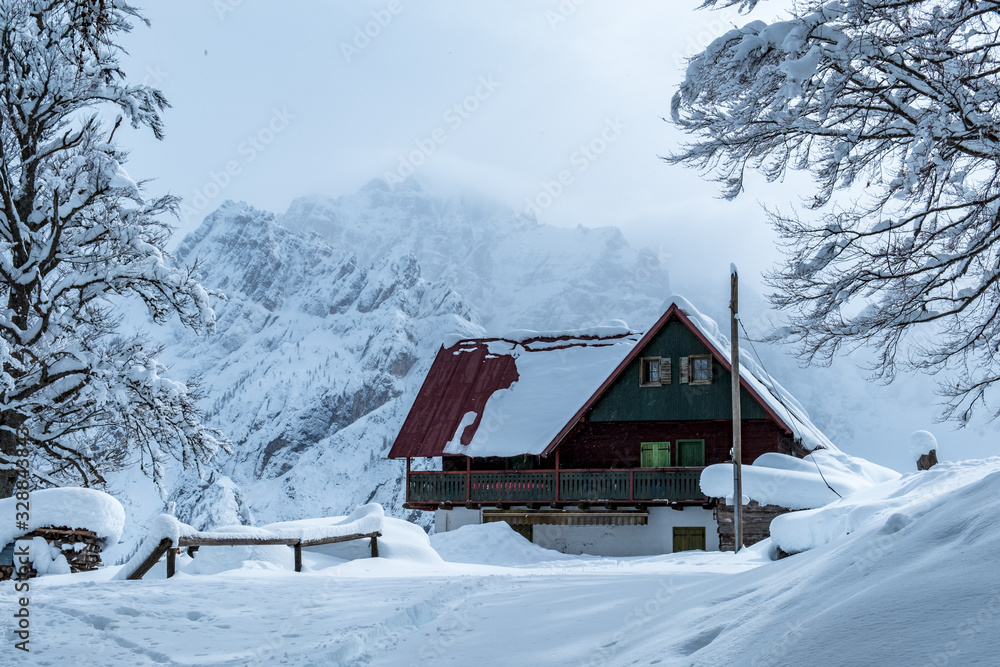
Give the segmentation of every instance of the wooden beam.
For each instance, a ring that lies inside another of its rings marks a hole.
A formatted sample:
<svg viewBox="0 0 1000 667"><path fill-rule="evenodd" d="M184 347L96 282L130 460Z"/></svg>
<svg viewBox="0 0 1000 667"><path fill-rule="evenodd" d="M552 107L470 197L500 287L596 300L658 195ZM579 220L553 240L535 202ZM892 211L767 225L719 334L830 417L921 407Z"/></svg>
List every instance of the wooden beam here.
<svg viewBox="0 0 1000 667"><path fill-rule="evenodd" d="M320 545L336 543L348 541L365 538L379 537L382 533L376 532L365 534L355 534L340 536L310 540L302 540L300 543L302 547L316 546Z"/></svg>
<svg viewBox="0 0 1000 667"><path fill-rule="evenodd" d="M166 574L167 578L171 578L174 576L176 568L176 549L171 545L166 552L167 559L166 560Z"/></svg>
<svg viewBox="0 0 1000 667"><path fill-rule="evenodd" d="M195 546L221 546L236 545L245 546L268 545L286 545L291 546L301 541L297 538L260 538L244 537L222 538L184 537L180 537L178 546L184 547Z"/></svg>
<svg viewBox="0 0 1000 667"><path fill-rule="evenodd" d="M127 580L139 580L148 572L173 545L171 538L163 538L157 546L143 562L139 564L136 568L127 578Z"/></svg>

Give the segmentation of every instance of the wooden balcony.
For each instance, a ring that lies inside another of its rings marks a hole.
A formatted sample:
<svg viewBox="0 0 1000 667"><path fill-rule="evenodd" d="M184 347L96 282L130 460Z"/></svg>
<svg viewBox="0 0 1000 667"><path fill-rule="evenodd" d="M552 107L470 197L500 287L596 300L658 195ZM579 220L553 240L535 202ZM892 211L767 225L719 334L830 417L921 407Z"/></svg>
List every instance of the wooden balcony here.
<svg viewBox="0 0 1000 667"><path fill-rule="evenodd" d="M422 509L443 504L502 505L532 503L543 504L567 504L596 503L633 504L703 503L709 501L700 491L701 468L625 469L621 470L477 471L438 472L434 471L412 471L408 473L407 505Z"/></svg>

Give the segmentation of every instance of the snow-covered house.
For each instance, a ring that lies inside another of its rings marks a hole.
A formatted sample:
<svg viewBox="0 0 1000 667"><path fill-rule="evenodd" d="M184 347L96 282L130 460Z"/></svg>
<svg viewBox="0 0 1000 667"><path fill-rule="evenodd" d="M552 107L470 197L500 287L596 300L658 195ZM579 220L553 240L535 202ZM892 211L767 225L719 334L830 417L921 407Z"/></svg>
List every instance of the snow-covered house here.
<svg viewBox="0 0 1000 667"><path fill-rule="evenodd" d="M471 523L506 521L535 543L566 552L605 555L644 555L692 549L718 549L718 533L713 511L715 500L702 494L699 477L706 466L730 460L732 436L729 346L713 321L697 312L685 299L676 296L666 303L661 318L644 334L616 327L550 333L516 332L502 338L458 340L441 348L388 456L407 459L407 508L436 512L436 531L447 531ZM768 452L799 454L833 445L811 424L798 403L750 362L741 366L742 451L745 464Z"/></svg>

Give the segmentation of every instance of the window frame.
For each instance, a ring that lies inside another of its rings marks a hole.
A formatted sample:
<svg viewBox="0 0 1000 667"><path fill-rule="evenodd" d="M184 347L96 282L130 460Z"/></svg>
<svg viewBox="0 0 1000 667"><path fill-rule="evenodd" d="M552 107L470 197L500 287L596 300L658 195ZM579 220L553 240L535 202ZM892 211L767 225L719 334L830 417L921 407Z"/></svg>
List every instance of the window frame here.
<svg viewBox="0 0 1000 667"><path fill-rule="evenodd" d="M713 360L711 354L700 354L698 355L689 355L688 359L689 367L689 380L688 384L695 385L710 385L713 381L713 372L712 368ZM708 377L703 379L696 379L695 362L698 360L706 360L708 365Z"/></svg>
<svg viewBox="0 0 1000 667"><path fill-rule="evenodd" d="M640 357L640 368L639 387L656 387L663 386L662 377L660 371L662 357ZM652 362L656 364L657 380L653 381L649 379L649 366Z"/></svg>

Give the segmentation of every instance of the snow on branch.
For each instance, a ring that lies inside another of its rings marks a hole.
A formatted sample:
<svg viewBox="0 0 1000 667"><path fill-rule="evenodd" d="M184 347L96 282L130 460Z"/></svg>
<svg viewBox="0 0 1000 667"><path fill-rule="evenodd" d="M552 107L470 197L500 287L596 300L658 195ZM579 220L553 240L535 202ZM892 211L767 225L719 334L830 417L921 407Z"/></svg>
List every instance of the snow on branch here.
<svg viewBox="0 0 1000 667"><path fill-rule="evenodd" d="M977 406L998 404L991 393L1000 379L1000 182L1000 103L1000 2L861 0L802 3L787 19L766 23L758 20L724 34L691 60L684 81L672 102L671 118L695 139L666 158L668 162L696 167L720 182L723 197L732 198L743 192L747 170L760 171L770 182L782 180L790 170L807 171L813 178L814 189L789 211L767 211L788 259L767 278L776 290L771 302L789 312L801 356L823 364L843 349L867 345L878 352L874 376L891 381L898 369L942 372L941 392L949 402L944 415L965 423ZM754 7L754 2L707 0L704 5Z"/></svg>

